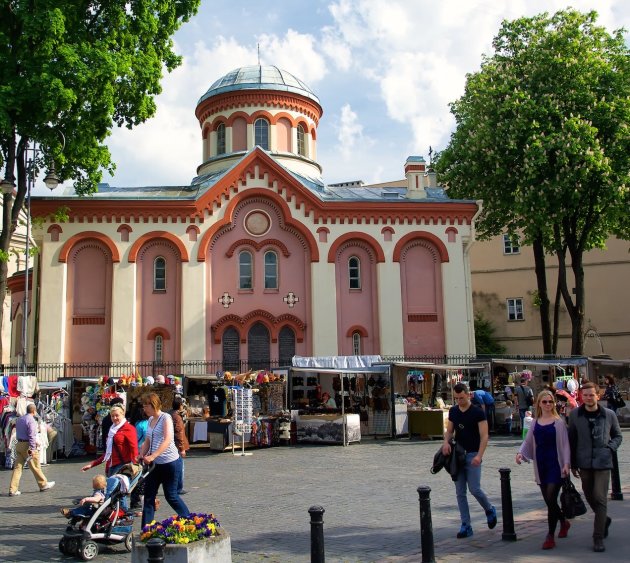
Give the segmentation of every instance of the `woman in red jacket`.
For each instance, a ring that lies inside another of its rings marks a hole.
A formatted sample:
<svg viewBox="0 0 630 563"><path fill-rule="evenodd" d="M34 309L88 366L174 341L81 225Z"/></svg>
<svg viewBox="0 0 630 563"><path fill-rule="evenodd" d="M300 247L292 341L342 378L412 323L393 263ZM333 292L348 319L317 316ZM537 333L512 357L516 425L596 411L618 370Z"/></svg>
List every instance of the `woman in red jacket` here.
<svg viewBox="0 0 630 563"><path fill-rule="evenodd" d="M106 463L106 474L108 477L116 473L122 465L129 463L135 460L138 456L137 435L135 427L126 420L124 410L122 405L116 404L111 407L110 414L112 421L112 426L109 431L106 442L106 449L105 453L92 462L82 467L83 472L104 462Z"/></svg>

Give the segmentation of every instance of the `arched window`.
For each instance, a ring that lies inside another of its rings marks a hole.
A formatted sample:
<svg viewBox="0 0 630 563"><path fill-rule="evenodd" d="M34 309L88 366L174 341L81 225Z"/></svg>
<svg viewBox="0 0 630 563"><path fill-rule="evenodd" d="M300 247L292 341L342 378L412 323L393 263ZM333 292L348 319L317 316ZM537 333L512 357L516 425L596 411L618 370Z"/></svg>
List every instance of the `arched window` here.
<svg viewBox="0 0 630 563"><path fill-rule="evenodd" d="M279 345L279 366L284 366L291 365L293 356L295 355L295 332L289 326L285 326L280 330L278 339Z"/></svg>
<svg viewBox="0 0 630 563"><path fill-rule="evenodd" d="M253 267L252 254L248 251L243 251L239 253L239 289L244 290L248 290L253 289Z"/></svg>
<svg viewBox="0 0 630 563"><path fill-rule="evenodd" d="M278 260L277 255L274 251L269 251L264 254L264 289L278 289Z"/></svg>
<svg viewBox="0 0 630 563"><path fill-rule="evenodd" d="M160 256L155 258L154 263L154 280L153 287L154 291L166 291L166 260Z"/></svg>
<svg viewBox="0 0 630 563"><path fill-rule="evenodd" d="M154 360L157 364L163 362L163 335L156 335L154 342Z"/></svg>
<svg viewBox="0 0 630 563"><path fill-rule="evenodd" d="M240 341L238 332L234 327L230 327L225 330L222 339L223 365L222 366L223 371L240 371Z"/></svg>
<svg viewBox="0 0 630 563"><path fill-rule="evenodd" d="M300 124L297 128L297 151L300 156L306 156L306 146L305 131L304 126Z"/></svg>
<svg viewBox="0 0 630 563"><path fill-rule="evenodd" d="M216 155L226 154L226 131L225 124L222 123L217 126L216 132L216 138L217 148Z"/></svg>
<svg viewBox="0 0 630 563"><path fill-rule="evenodd" d="M254 124L255 144L259 146L265 150L269 150L269 122L262 118L257 118Z"/></svg>
<svg viewBox="0 0 630 563"><path fill-rule="evenodd" d="M352 255L348 262L349 289L361 289L361 282L360 261L358 257Z"/></svg>
<svg viewBox="0 0 630 563"><path fill-rule="evenodd" d="M354 332L352 335L352 339L353 355L357 355L355 356L361 355L361 334L358 332Z"/></svg>

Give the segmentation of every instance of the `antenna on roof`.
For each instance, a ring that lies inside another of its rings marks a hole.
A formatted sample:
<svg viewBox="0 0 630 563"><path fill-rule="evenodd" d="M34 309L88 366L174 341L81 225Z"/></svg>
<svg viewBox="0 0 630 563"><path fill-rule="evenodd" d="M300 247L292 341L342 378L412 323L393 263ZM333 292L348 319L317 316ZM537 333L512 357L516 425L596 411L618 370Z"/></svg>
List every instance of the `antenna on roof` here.
<svg viewBox="0 0 630 563"><path fill-rule="evenodd" d="M261 44L257 43L257 52L258 62L258 66L260 66L260 45Z"/></svg>

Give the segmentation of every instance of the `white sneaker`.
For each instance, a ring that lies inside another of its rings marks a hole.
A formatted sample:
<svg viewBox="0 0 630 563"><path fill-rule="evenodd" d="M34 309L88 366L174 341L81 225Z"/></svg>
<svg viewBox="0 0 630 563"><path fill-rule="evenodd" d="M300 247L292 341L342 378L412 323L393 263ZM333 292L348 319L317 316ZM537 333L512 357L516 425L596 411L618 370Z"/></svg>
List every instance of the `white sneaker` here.
<svg viewBox="0 0 630 563"><path fill-rule="evenodd" d="M9 496L17 496L21 495L21 491L18 490L14 492L13 493L9 492Z"/></svg>
<svg viewBox="0 0 630 563"><path fill-rule="evenodd" d="M49 481L45 486L40 489L40 492L43 492L53 488L55 485L55 481Z"/></svg>

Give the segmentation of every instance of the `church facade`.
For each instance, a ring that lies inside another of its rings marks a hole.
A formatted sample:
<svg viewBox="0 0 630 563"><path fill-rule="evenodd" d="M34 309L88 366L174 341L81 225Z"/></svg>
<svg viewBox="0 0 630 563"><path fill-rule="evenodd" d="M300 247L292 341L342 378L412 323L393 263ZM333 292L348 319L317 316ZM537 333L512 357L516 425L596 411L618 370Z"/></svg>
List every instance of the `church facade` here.
<svg viewBox="0 0 630 563"><path fill-rule="evenodd" d="M474 239L474 219L479 210L477 202L449 199L422 157L400 158L406 180L371 186L359 182L325 185L317 158L317 126L324 113L317 97L301 80L275 67L255 66L236 69L216 81L196 104L203 160L191 185L118 188L103 184L94 196L33 197L32 214L44 221L34 234L40 249L35 275L38 318L37 361L41 363L222 361L226 369L245 359L255 368L275 360L287 364L292 356L374 354L408 356L475 353L469 251ZM69 222L55 223L48 219L60 205L69 208Z"/></svg>

